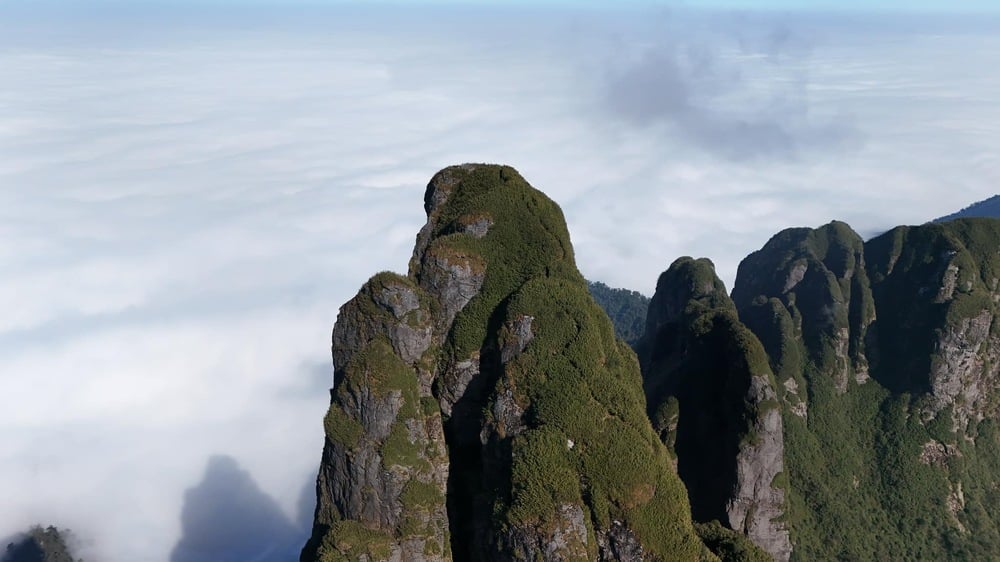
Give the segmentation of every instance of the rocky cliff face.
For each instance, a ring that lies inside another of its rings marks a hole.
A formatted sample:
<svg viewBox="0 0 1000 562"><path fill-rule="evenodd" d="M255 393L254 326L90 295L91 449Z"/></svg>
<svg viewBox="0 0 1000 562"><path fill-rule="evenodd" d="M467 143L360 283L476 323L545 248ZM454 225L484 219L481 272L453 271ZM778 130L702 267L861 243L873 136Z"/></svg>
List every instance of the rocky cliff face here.
<svg viewBox="0 0 1000 562"><path fill-rule="evenodd" d="M691 560L711 557L695 534L684 489L646 416L638 366L630 349L614 337L611 325L592 299L576 267L561 210L507 166L467 165L444 169L431 180L424 198L428 221L419 234L408 275L376 274L341 311L332 337L335 376L317 492L318 502L313 536L300 558L305 561L360 560Z"/></svg>
<svg viewBox="0 0 1000 562"><path fill-rule="evenodd" d="M372 278L351 301L342 307L333 335L335 378L331 407L325 419L326 441L317 485L318 499L313 536L302 555L305 560L449 560L448 522L445 503L448 465L441 415L432 393L433 319L430 297L409 279L386 272Z"/></svg>
<svg viewBox="0 0 1000 562"><path fill-rule="evenodd" d="M844 223L834 222L817 229L797 228L785 230L774 237L760 250L747 257L740 265L732 296L745 322L757 333L761 334L781 383L785 388L786 402L804 404L804 395L799 392L804 381L795 376L803 360L814 366L818 373L830 379L838 393L847 392L849 383L862 384L869 378L868 360L865 351L865 335L876 314L865 265L863 240ZM798 410L804 417L806 409L799 405Z"/></svg>
<svg viewBox="0 0 1000 562"><path fill-rule="evenodd" d="M964 219L941 224L897 228L870 242L868 248L880 320L875 327L875 338L885 364L883 382L892 389L925 395L927 400L919 406L925 421L949 414L956 430L966 435L974 434L976 424L987 418L997 419L1000 397L994 391L1000 388L1000 324L996 321L1000 293L1000 221L988 219Z"/></svg>
<svg viewBox="0 0 1000 562"><path fill-rule="evenodd" d="M679 474L687 486L695 520L707 523L716 520L746 536L777 560L788 561L792 549L786 524L781 520L786 512L783 469L784 455L783 424L773 375L760 342L737 318L736 310L709 260L681 258L661 275L648 313L646 334L637 347L642 367L649 414L664 441L676 454Z"/></svg>
<svg viewBox="0 0 1000 562"><path fill-rule="evenodd" d="M1000 328L996 321L1000 259L1000 221L978 219L895 229L866 243L841 222L814 229L792 229L782 232L741 263L733 295L741 319L761 339L776 378L784 421L785 465L790 485L788 496L793 559L806 560L835 556L855 560L904 559L991 559L1000 556L999 520L986 505L995 505L1000 469L996 428L1000 390L997 367ZM975 500L968 492L970 481L977 481Z"/></svg>

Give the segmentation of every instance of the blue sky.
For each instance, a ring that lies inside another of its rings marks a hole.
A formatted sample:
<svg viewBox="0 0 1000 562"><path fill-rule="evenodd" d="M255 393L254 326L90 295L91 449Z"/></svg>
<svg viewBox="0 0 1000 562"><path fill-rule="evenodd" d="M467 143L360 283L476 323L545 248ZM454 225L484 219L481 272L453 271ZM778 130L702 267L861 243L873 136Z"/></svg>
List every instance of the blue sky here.
<svg viewBox="0 0 1000 562"><path fill-rule="evenodd" d="M103 4L136 5L144 4L204 6L217 5L247 6L252 5L266 5L283 6L293 10L295 5L315 5L319 6L391 4L401 6L428 4L446 6L543 6L575 7L586 6L611 10L653 7L734 10L751 11L835 12L916 13L1000 13L1000 4L994 0L812 0L806 2L790 0L544 0L422 0L401 2L397 0L288 0L77 0L46 0L40 3L58 4L89 5ZM0 5L39 4L38 0L2 0Z"/></svg>

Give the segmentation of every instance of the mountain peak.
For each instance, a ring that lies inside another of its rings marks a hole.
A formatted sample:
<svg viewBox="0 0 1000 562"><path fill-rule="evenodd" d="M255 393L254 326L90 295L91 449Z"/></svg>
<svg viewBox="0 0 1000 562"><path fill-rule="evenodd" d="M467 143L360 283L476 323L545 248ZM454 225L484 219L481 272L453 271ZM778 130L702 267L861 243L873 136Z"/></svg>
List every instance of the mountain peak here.
<svg viewBox="0 0 1000 562"><path fill-rule="evenodd" d="M326 442L317 486L318 502L313 536L303 553L302 561L354 559L458 560L563 559L637 560L645 557L697 560L706 550L694 531L685 492L645 414L639 369L631 350L614 336L611 323L594 302L576 266L562 211L508 166L473 164L446 168L433 177L424 196L428 220L418 235L407 277L385 272L374 277L342 308L333 332L334 386L326 426Z"/></svg>

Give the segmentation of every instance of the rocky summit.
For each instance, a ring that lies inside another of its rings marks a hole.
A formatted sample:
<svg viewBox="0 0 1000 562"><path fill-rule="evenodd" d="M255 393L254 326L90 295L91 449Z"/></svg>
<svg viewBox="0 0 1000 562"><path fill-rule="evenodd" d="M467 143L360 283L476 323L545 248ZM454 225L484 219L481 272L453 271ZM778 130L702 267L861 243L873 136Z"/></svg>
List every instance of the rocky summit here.
<svg viewBox="0 0 1000 562"><path fill-rule="evenodd" d="M340 311L332 336L334 379L319 477L313 535L301 554L301 561L629 561L1000 560L1000 320L1000 219L969 219L897 228L866 242L845 223L784 230L742 262L730 297L708 259L678 258L660 277L634 351L616 333L590 291L620 320L618 334L635 334L636 312L623 312L622 295L580 276L560 208L509 167L477 164L444 168L428 184L424 200L427 222L418 234L407 274L375 274Z"/></svg>
<svg viewBox="0 0 1000 562"><path fill-rule="evenodd" d="M678 472L687 487L695 519L703 522L718 521L747 537L778 561L788 561L792 549L786 521L783 423L777 396L777 385L761 343L738 318L736 309L708 259L680 258L660 277L648 314L646 333L637 348L642 367L649 414L662 440L676 455ZM742 559L769 559L762 552L751 558L751 547Z"/></svg>
<svg viewBox="0 0 1000 562"><path fill-rule="evenodd" d="M695 532L684 486L673 469L670 455L647 419L639 365L630 347L616 338L610 321L594 301L576 265L561 209L508 166L466 165L443 169L429 183L425 197L426 225L420 231L407 276L382 272L367 282L356 297L342 307L333 334L334 386L317 489L318 502L313 535L302 554L302 561L367 560L592 560L613 561L714 559Z"/></svg>

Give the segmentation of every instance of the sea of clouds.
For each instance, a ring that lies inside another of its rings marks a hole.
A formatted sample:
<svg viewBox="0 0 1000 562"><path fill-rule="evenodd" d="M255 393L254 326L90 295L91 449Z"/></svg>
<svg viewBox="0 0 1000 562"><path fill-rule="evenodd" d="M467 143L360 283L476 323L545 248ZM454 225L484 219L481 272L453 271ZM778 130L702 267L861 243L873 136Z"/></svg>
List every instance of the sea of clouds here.
<svg viewBox="0 0 1000 562"><path fill-rule="evenodd" d="M307 531L332 375L328 337L338 309L374 271L404 270L423 216L422 197L426 181L442 166L469 161L509 163L563 206L582 272L590 278L651 293L658 274L680 255L709 256L729 287L740 259L782 228L845 220L867 237L900 223L921 223L996 193L1000 180L999 27L987 23L896 18L691 14L659 9L637 14L534 9L363 8L257 9L173 7L37 9L0 5L0 503L0 537L39 522L72 528L88 560L142 562L251 560L249 543L262 560L291 559Z"/></svg>

